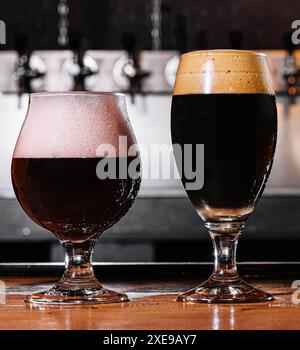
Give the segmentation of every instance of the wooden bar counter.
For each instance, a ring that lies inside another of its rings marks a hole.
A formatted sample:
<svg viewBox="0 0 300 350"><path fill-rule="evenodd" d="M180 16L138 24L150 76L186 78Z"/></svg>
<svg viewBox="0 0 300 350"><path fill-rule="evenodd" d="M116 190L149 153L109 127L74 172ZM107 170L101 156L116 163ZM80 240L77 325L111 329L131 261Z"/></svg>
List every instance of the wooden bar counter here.
<svg viewBox="0 0 300 350"><path fill-rule="evenodd" d="M292 282L300 277L300 263L269 263L239 264L240 272L246 280L274 295L275 301L271 302L240 304L217 304L185 303L175 302L175 295L198 284L208 276L212 266L208 264L169 264L96 264L95 269L102 282L105 286L118 291L125 292L129 295L131 301L124 303L83 306L52 307L46 306L34 306L23 302L25 295L46 289L58 279L63 267L59 265L41 264L0 264L0 278L6 287L6 302L0 304L0 329L45 330L96 330L100 329L113 330L119 329L128 330L148 329L183 330L193 329L202 330L238 330L253 329L258 330L300 329L300 304L295 303L292 296L296 289L292 287Z"/></svg>

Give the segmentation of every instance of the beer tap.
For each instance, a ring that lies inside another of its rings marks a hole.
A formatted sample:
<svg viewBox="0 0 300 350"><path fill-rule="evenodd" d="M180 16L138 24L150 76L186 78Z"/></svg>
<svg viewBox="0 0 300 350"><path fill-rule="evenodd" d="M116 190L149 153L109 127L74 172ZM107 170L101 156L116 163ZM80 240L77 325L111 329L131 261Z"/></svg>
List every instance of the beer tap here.
<svg viewBox="0 0 300 350"><path fill-rule="evenodd" d="M136 36L132 33L125 33L122 38L122 42L123 46L127 53L126 56L121 56L116 62L114 66L113 73L114 79L116 83L123 91L127 91L131 96L132 102L134 102L134 97L136 93L143 93L142 88L143 82L146 78L150 76L151 72L141 66L141 52L137 48L137 41Z"/></svg>
<svg viewBox="0 0 300 350"><path fill-rule="evenodd" d="M96 62L90 57L86 55L85 51L82 45L82 39L80 34L76 32L71 32L69 35L69 46L73 53L72 60L67 60L64 64L64 69L72 79L73 83L72 90L77 91L82 91L87 90L87 79L92 76L95 76L98 72L98 66Z"/></svg>
<svg viewBox="0 0 300 350"><path fill-rule="evenodd" d="M300 68L296 62L295 51L297 47L291 40L291 32L286 32L283 36L283 40L284 46L287 52L284 62L283 67L283 76L286 82L286 87L289 98L289 103L294 103L295 97L299 92L299 86Z"/></svg>
<svg viewBox="0 0 300 350"><path fill-rule="evenodd" d="M17 83L18 103L19 109L21 105L21 98L23 93L29 93L33 92L32 81L43 77L46 73L46 69L44 64L42 60L36 55L32 55L32 51L28 47L28 38L26 34L20 32L15 35L15 41L14 39L15 48L18 54L18 57L15 65L14 74L15 79Z"/></svg>
<svg viewBox="0 0 300 350"><path fill-rule="evenodd" d="M134 34L130 33L126 33L123 37L123 44L124 48L127 52L127 60L122 68L122 73L127 79L129 83L128 92L130 93L133 103L134 101L134 97L135 93L142 93L142 83L144 79L150 76L150 71L142 69L140 62L140 51L136 47L137 40Z"/></svg>

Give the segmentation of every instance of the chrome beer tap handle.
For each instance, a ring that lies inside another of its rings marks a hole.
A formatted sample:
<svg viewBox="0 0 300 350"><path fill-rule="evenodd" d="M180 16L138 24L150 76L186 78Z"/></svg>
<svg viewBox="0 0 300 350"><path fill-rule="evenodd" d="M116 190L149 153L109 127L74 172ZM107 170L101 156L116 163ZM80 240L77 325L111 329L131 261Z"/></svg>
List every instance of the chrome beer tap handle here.
<svg viewBox="0 0 300 350"><path fill-rule="evenodd" d="M151 75L150 71L142 67L141 62L141 51L137 49L137 40L135 35L131 33L125 33L122 38L123 46L127 53L127 57L121 57L116 61L113 74L114 74L114 79L117 85L124 91L129 92L132 98L132 101L134 101L134 94L143 92L143 81Z"/></svg>
<svg viewBox="0 0 300 350"><path fill-rule="evenodd" d="M19 107L20 103L21 97L23 93L29 93L33 92L42 86L43 81L42 79L46 73L46 67L42 59L37 55L32 53L28 46L28 38L26 34L20 32L15 35L15 48L18 54L17 62L15 63L14 76L17 86L17 92L19 96ZM33 83L38 80L40 81L34 89Z"/></svg>
<svg viewBox="0 0 300 350"><path fill-rule="evenodd" d="M72 85L71 89L75 91L85 91L90 89L92 84L87 83L88 79L92 77L97 79L96 75L98 74L99 68L97 62L91 57L87 55L85 49L83 48L81 35L77 32L71 32L69 35L69 46L73 53L72 58L65 61L63 65L63 70L72 81Z"/></svg>

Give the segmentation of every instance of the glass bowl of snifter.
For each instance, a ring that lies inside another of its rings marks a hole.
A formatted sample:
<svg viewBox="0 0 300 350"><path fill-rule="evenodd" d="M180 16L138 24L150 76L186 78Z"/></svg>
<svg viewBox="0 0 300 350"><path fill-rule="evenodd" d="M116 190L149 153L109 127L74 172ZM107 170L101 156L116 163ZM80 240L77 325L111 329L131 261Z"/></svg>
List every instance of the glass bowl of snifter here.
<svg viewBox="0 0 300 350"><path fill-rule="evenodd" d="M127 114L124 95L111 93L66 92L68 93L37 93L31 95L28 111L16 145L12 161L12 180L16 196L22 207L33 221L52 232L58 239L65 251L65 271L59 282L49 290L29 296L26 300L34 303L55 304L81 304L119 302L128 300L127 295L105 289L94 276L91 258L94 246L101 233L118 221L130 208L139 190L141 179L140 158L135 138Z"/></svg>

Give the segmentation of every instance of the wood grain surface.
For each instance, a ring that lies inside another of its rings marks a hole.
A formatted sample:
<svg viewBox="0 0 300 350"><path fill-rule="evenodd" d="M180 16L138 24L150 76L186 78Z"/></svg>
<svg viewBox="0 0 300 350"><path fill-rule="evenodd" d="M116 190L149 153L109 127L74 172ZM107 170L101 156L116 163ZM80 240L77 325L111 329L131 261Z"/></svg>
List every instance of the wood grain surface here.
<svg viewBox="0 0 300 350"><path fill-rule="evenodd" d="M58 279L54 277L11 277L7 276L1 278L6 286L6 301L0 305L0 329L52 330L121 329L129 330L148 329L164 329L168 330L189 329L209 330L280 329L300 329L300 306L292 302L292 294L295 290L292 286L292 279L280 279L279 281L250 279L253 284L270 292L276 297L275 301L271 302L247 304L198 304L175 302L175 293L183 291L198 284L200 279L178 277L141 281L103 282L105 286L118 291L127 292L132 301L124 303L100 305L57 307L33 306L23 302L24 296L28 294L46 289Z"/></svg>

